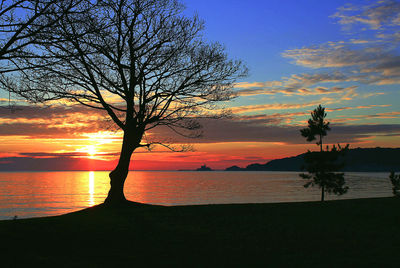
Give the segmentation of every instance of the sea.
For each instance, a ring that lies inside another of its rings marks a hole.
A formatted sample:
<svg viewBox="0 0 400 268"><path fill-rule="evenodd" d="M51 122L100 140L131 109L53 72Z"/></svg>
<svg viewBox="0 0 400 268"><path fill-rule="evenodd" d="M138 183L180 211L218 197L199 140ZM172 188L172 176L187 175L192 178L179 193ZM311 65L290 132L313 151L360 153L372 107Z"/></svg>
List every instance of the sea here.
<svg viewBox="0 0 400 268"><path fill-rule="evenodd" d="M206 171L202 172L190 171L130 171L124 188L127 199L137 202L170 206L185 205L244 203L267 203L316 201L320 200L320 191L319 187L307 188L302 187L306 181L299 177L299 172L250 172ZM0 220L49 216L58 215L90 207L103 202L109 190L109 181L108 172L102 171L61 171L59 172L0 172ZM387 197L392 195L389 173L346 173L345 177L349 192L341 196L327 194L326 200L380 197Z"/></svg>

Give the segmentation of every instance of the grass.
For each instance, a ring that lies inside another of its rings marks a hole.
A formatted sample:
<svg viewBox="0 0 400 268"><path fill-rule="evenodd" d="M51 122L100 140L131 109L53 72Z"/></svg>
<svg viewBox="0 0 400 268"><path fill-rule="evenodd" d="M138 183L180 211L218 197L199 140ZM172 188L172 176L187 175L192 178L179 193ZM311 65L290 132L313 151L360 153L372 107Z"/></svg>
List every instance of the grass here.
<svg viewBox="0 0 400 268"><path fill-rule="evenodd" d="M0 221L0 267L52 266L57 267L102 267L165 266L202 267L257 266L334 267L351 266L400 267L400 198L367 199L295 203L183 206L168 207L133 204L126 208L110 209L100 205L73 213L52 217Z"/></svg>

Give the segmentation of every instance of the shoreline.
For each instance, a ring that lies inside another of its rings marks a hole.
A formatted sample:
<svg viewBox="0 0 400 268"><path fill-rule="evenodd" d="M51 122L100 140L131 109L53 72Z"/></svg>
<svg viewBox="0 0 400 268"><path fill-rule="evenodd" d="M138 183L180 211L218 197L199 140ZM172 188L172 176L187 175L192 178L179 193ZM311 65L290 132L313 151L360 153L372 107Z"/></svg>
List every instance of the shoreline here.
<svg viewBox="0 0 400 268"><path fill-rule="evenodd" d="M158 207L169 208L180 207L178 208L187 207L197 207L220 206L241 206L250 205L248 206L257 205L263 205L267 206L270 205L287 204L285 205L304 203L304 204L317 203L322 203L318 200L300 201L294 201L272 202L261 202L239 203L213 203L199 204L177 205L168 205L158 204L142 203L129 200L128 201L136 204L145 206L150 207ZM16 215L18 217L15 219L0 219L0 222L4 221L37 219L55 217L59 217L75 213L83 212L87 210L94 209L103 205L103 202L90 207L86 207L78 210L56 215L41 216L33 217L21 218ZM380 197L367 197L353 198L329 199L325 199L324 203L325 202L334 202L362 200L368 199L369 200L383 199L387 198L391 198L394 196L382 196Z"/></svg>
<svg viewBox="0 0 400 268"><path fill-rule="evenodd" d="M318 200L292 201L262 202L234 203L210 203L200 204L168 205L159 204L141 203L128 200L130 202L143 205L157 207L164 207L168 208L179 207L189 207L212 206L224 206L247 205L268 205L283 204L304 203L319 203L321 202ZM58 217L69 214L87 210L103 205L103 202L90 207L86 207L78 210L64 213L58 215L54 215L27 217L20 217L17 215L11 216L7 219L1 219L0 217L0 222L4 221L36 219L54 217ZM344 198L336 199L325 199L325 202L348 201L355 200L374 199L391 198L392 195L376 197L367 197L351 198L347 198L344 194ZM15 218L13 217L18 216Z"/></svg>

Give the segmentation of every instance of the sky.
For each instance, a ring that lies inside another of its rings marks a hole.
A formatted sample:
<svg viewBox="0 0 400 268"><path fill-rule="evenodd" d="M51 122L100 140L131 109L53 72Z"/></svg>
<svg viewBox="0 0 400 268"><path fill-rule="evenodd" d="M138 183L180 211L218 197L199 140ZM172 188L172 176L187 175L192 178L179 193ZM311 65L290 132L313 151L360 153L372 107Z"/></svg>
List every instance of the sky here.
<svg viewBox="0 0 400 268"><path fill-rule="evenodd" d="M308 143L300 134L299 129L306 127L310 112L320 104L326 108L328 120L332 129L324 140L326 144L350 144L350 148L363 147L400 147L400 0L369 1L271 0L267 1L215 0L186 0L185 15L190 16L196 14L205 21L204 38L212 42L221 42L230 58L243 60L249 69L249 75L236 83L234 89L238 97L224 104L232 113L232 117L218 120L203 120L203 137L196 139L183 139L175 136L177 143L191 143L193 151L181 153L172 152L156 147L151 151L137 150L134 154L130 169L141 170L163 170L192 169L204 164L215 169L222 169L234 165L242 167L252 163L265 163L269 160L297 155L308 150L317 150L315 143ZM16 110L0 109L0 170L12 169L89 170L110 170L115 166L121 143L121 132L116 131L104 114L84 107L68 107L55 104L49 107L27 106ZM5 108L8 104L8 94L0 92L0 105ZM145 136L166 135L161 128Z"/></svg>

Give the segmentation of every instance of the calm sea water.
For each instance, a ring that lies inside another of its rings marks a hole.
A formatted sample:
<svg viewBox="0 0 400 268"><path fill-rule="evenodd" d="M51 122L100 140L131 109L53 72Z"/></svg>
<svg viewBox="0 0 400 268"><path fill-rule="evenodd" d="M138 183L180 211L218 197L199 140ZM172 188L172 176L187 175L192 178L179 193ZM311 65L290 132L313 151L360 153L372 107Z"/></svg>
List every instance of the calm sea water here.
<svg viewBox="0 0 400 268"><path fill-rule="evenodd" d="M128 199L139 202L152 204L171 205L245 203L289 202L304 201L315 201L320 199L320 192L318 188L303 188L304 181L299 177L297 172L181 172L156 171L137 171L130 172L125 186L125 193ZM106 197L109 187L108 172L0 172L0 219L10 219L16 216L20 218L43 216L58 215L102 203ZM327 199L338 199L380 197L391 196L391 185L387 173L346 173L346 181L351 190L345 195L340 197L328 195Z"/></svg>

